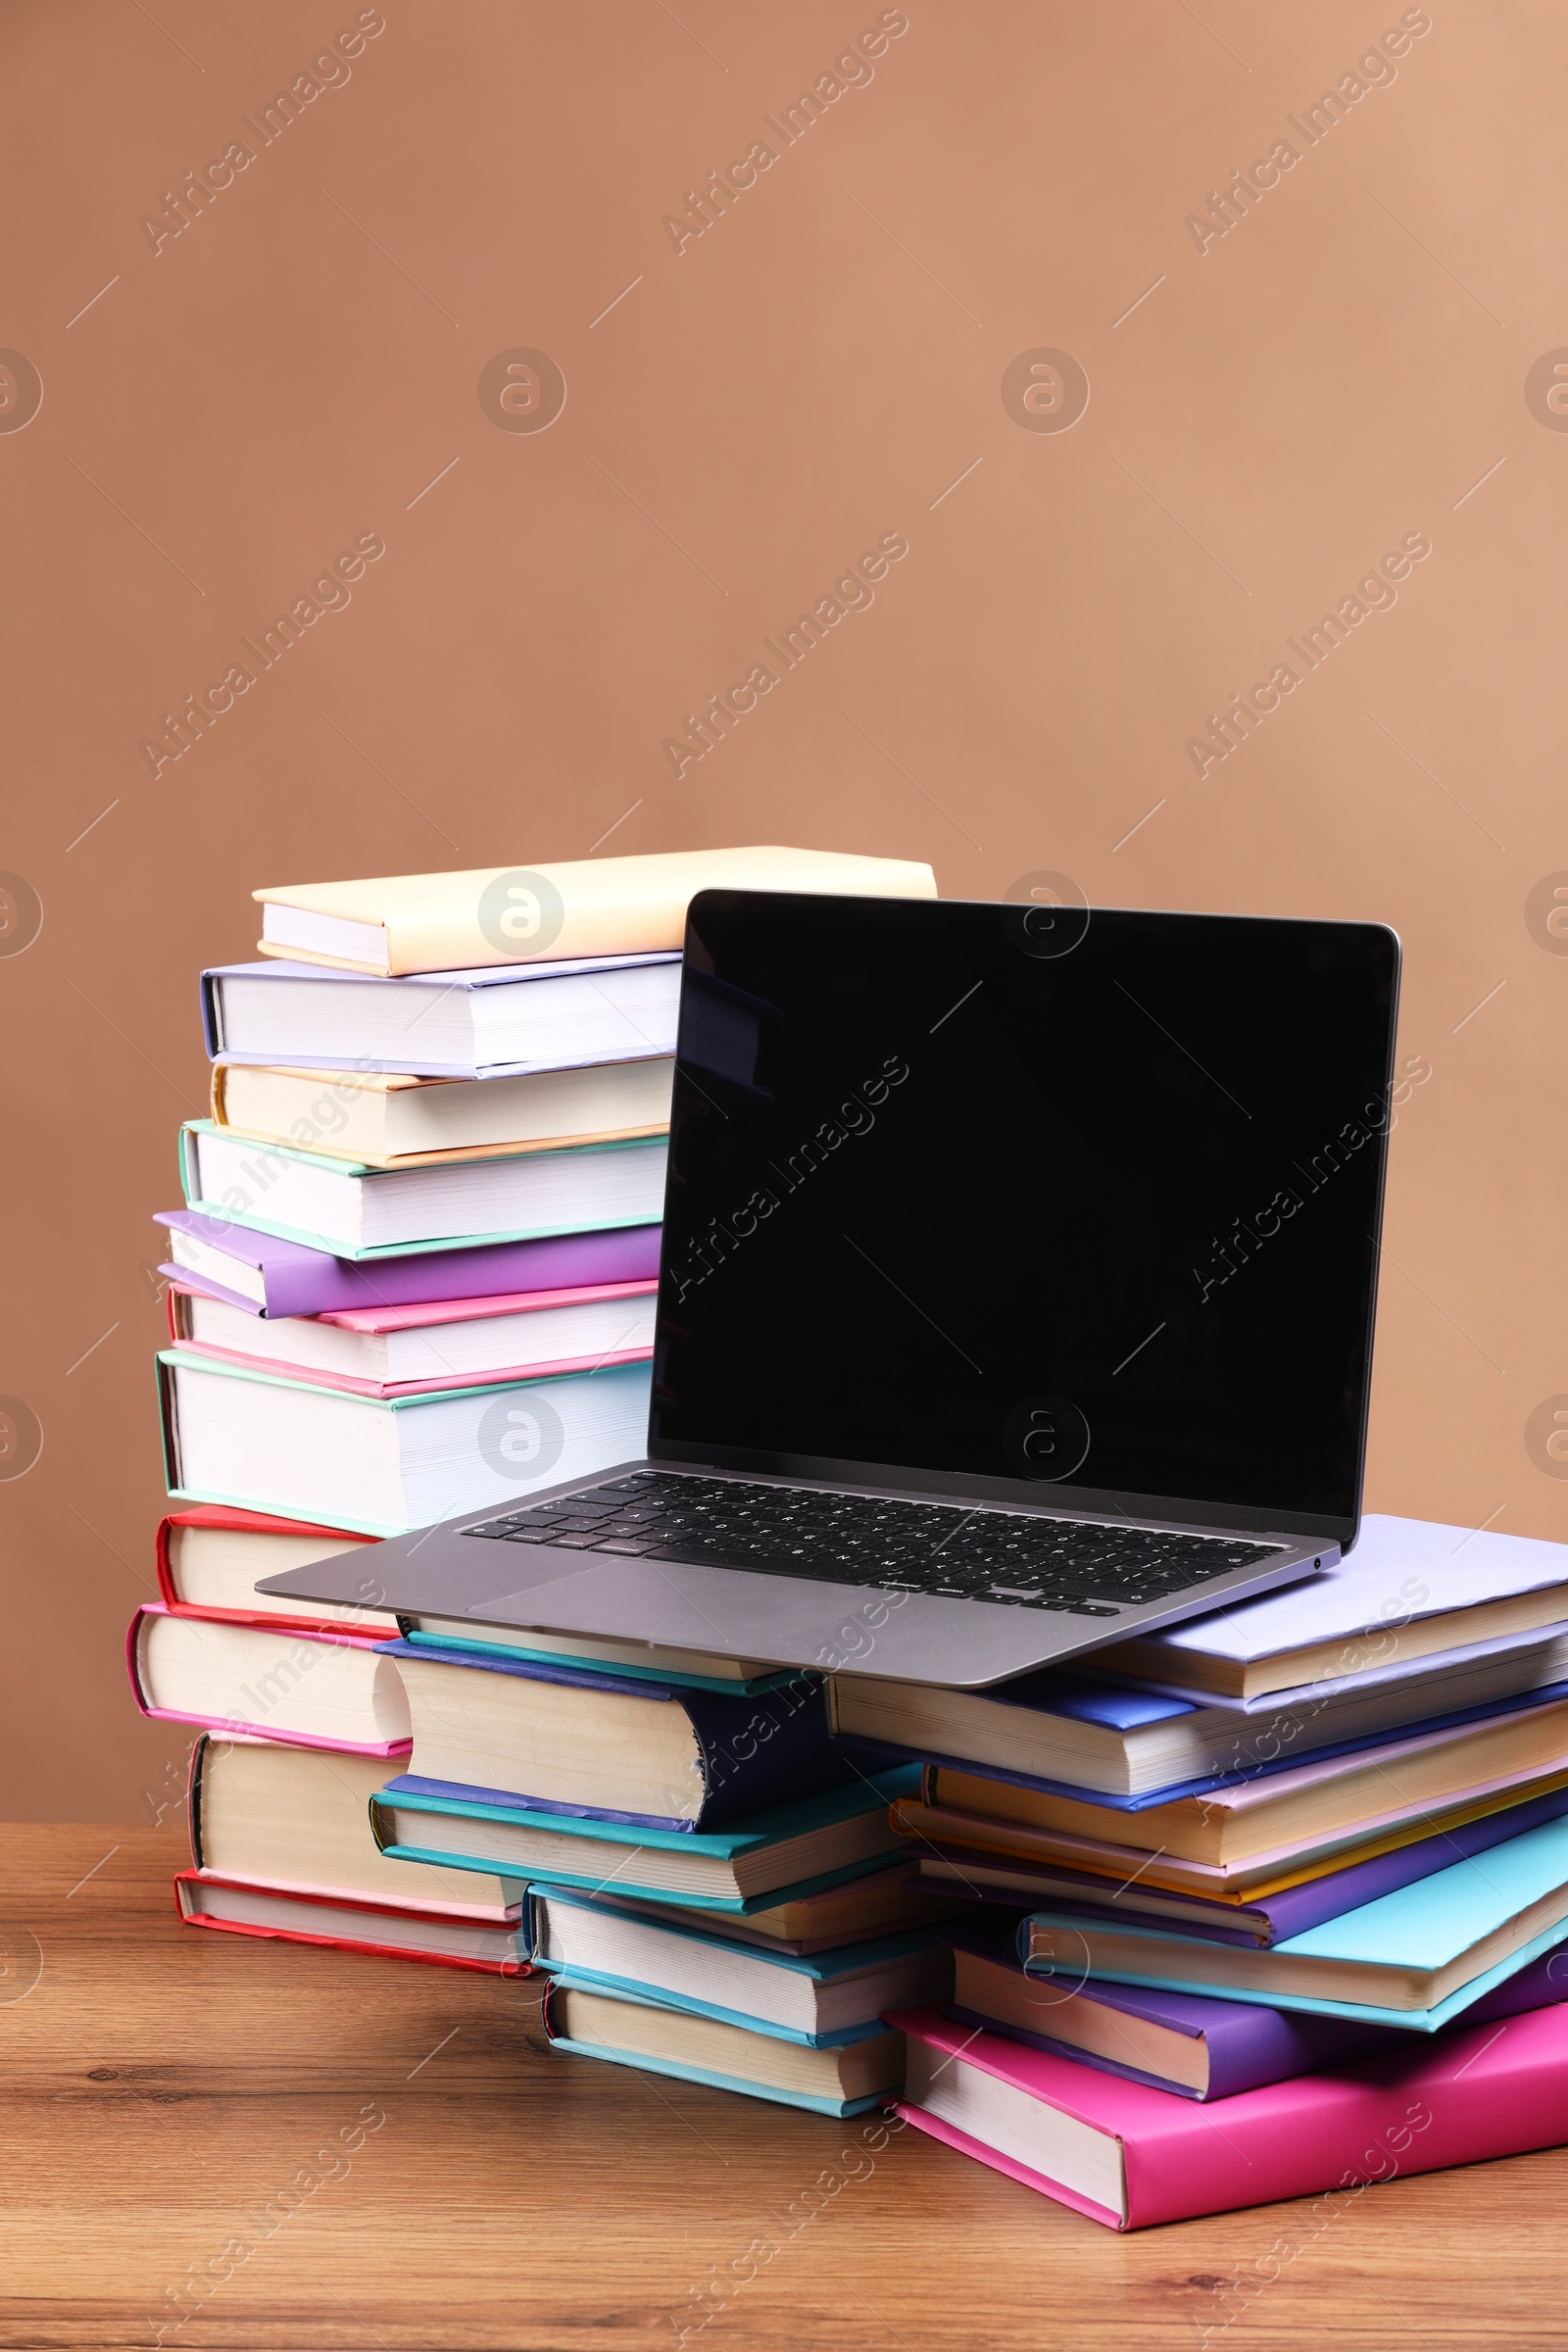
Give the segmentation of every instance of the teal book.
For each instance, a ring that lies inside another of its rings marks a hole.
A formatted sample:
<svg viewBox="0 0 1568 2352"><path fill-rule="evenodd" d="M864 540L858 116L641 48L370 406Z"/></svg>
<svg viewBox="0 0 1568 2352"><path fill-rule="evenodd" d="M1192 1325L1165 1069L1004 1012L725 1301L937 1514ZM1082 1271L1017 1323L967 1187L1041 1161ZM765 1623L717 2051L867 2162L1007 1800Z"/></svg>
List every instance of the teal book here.
<svg viewBox="0 0 1568 2352"><path fill-rule="evenodd" d="M884 2103L902 2086L906 2064L904 2034L881 2027L832 2046L807 2046L743 2025L678 2008L637 1990L612 1990L556 1977L548 1981L541 2013L546 2033L554 2048L839 2118L856 2115Z"/></svg>
<svg viewBox="0 0 1568 2352"><path fill-rule="evenodd" d="M638 1828L503 1804L383 1789L370 1803L371 1826L379 1847L391 1857L498 1875L497 1854L508 1857L504 1875L737 1916L767 1909L888 1867L907 1867L907 1845L892 1829L889 1805L917 1786L917 1767L902 1766L753 1814L743 1821L712 1833Z"/></svg>
<svg viewBox="0 0 1568 2352"><path fill-rule="evenodd" d="M1065 1910L1037 1911L1019 1929L1019 1951L1026 1973L1068 1993L1094 1979L1259 2003L1430 2033L1447 2026L1485 1996L1568 1938L1568 1820L1557 1818L1261 1950L1144 1924L1109 1927Z"/></svg>
<svg viewBox="0 0 1568 2352"><path fill-rule="evenodd" d="M273 1143L258 1142L203 1119L186 1122L181 1134L181 1180L188 1209L222 1225L240 1225L353 1261L532 1240L557 1235L657 1223L662 1216L666 1138L530 1148L489 1157L404 1168L379 1168Z"/></svg>
<svg viewBox="0 0 1568 2352"><path fill-rule="evenodd" d="M569 1984L637 1997L809 2047L838 2047L878 2034L884 2010L950 1997L953 1980L953 1953L930 1929L855 1942L808 1956L739 1942L719 1932L633 1915L578 1891L534 1884L528 1896L530 1956L536 1966Z"/></svg>

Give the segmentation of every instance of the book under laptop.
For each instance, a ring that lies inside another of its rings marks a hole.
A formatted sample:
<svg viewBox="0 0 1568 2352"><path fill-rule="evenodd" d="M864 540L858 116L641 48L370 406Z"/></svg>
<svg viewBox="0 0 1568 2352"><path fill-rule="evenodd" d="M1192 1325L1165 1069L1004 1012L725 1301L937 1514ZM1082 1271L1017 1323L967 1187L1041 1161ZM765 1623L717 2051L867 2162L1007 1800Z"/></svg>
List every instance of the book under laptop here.
<svg viewBox="0 0 1568 2352"><path fill-rule="evenodd" d="M685 944L647 1454L589 1479L523 1481L506 1504L380 1544L372 1557L382 1606L506 1626L971 1689L1138 1635L1330 1567L1357 1535L1397 992L1398 941L1374 924L711 890L692 901ZM365 1552L267 1579L266 1592L318 1602L364 1591Z"/></svg>

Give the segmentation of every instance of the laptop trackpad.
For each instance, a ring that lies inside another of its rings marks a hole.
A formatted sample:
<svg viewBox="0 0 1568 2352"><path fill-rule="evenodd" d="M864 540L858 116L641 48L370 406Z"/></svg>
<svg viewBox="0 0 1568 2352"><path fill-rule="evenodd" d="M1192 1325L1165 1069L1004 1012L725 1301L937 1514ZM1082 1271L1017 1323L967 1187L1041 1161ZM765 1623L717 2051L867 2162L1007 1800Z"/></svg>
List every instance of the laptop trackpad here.
<svg viewBox="0 0 1568 2352"><path fill-rule="evenodd" d="M644 1642L713 1652L738 1650L743 1644L714 1622L713 1618L664 1575L650 1577L642 1564L603 1563L471 1605L464 1614L483 1621Z"/></svg>

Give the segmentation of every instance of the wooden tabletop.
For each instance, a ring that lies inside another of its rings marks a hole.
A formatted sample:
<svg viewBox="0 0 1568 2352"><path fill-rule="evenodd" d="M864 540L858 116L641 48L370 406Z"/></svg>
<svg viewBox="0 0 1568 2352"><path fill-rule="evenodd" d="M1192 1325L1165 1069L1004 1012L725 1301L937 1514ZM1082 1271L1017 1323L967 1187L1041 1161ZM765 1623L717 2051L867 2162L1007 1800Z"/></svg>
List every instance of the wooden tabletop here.
<svg viewBox="0 0 1568 2352"><path fill-rule="evenodd" d="M1525 2352L1568 2343L1568 2154L1546 2154L1380 2185L1327 2227L1297 2203L1119 2237L909 2131L828 2119L549 2051L539 2028L537 1984L180 1928L169 1882L184 1848L171 1832L74 1826L0 1828L6 1972L0 1983L4 2216L0 2230L0 2347L430 2347L432 2352L679 2352L815 2346L928 2352L1019 2345L1067 2352L1442 2347Z"/></svg>

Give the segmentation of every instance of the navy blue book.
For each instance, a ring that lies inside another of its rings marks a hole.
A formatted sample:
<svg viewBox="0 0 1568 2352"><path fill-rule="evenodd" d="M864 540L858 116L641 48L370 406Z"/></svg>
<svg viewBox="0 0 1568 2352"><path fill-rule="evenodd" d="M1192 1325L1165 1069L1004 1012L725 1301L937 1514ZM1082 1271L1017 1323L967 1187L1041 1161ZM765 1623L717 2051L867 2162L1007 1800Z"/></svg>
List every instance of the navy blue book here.
<svg viewBox="0 0 1568 2352"><path fill-rule="evenodd" d="M806 1673L777 1678L766 1688L739 1693L603 1671L539 1656L440 1648L427 1641L379 1643L381 1652L396 1658L409 1697L414 1742L410 1771L391 1783L388 1792L503 1805L642 1829L694 1833L714 1831L777 1805L865 1778L849 1754L829 1738L820 1677Z"/></svg>

